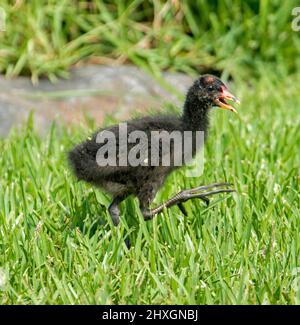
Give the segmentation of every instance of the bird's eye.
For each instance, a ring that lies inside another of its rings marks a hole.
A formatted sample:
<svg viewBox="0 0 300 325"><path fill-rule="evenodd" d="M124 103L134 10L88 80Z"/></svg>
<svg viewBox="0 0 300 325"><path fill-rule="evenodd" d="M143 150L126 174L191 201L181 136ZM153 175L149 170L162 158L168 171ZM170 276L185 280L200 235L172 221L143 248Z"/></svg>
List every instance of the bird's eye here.
<svg viewBox="0 0 300 325"><path fill-rule="evenodd" d="M209 91L213 91L213 86L210 85L209 87L208 85L208 89Z"/></svg>

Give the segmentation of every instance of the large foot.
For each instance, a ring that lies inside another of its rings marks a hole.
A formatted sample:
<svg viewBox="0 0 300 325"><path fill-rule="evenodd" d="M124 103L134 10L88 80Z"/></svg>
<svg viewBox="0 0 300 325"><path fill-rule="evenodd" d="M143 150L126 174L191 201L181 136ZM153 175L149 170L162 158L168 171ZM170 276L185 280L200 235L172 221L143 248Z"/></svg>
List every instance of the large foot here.
<svg viewBox="0 0 300 325"><path fill-rule="evenodd" d="M165 208L169 208L174 205L178 206L184 215L187 215L186 209L184 208L183 203L191 199L200 199L204 201L208 205L210 201L208 197L215 194L223 193L227 193L234 192L234 189L228 188L232 184L228 183L215 183L209 185L203 186L181 191L173 197L168 200L164 203L157 207L152 209L146 209L142 210L145 220L152 219L155 215L159 213ZM224 187L226 188L219 188Z"/></svg>
<svg viewBox="0 0 300 325"><path fill-rule="evenodd" d="M181 191L178 195L178 200L179 202L177 204L182 213L186 216L187 216L187 212L183 204L183 202L184 202L191 199L195 199L195 198L203 200L207 205L208 206L210 202L208 196L221 193L228 193L236 191L233 189L228 188L215 190L204 192L203 191L215 188L222 187L228 187L232 185L233 184L227 183L214 183L209 185L196 187L191 189Z"/></svg>

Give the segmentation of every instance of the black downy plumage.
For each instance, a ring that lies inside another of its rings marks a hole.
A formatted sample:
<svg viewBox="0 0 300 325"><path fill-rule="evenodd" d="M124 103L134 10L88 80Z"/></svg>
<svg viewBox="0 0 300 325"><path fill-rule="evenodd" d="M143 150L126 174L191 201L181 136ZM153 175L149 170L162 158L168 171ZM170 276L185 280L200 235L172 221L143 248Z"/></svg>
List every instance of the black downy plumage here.
<svg viewBox="0 0 300 325"><path fill-rule="evenodd" d="M151 131L165 131L169 133L175 131L182 133L186 131L192 131L193 142L191 156L195 155L200 148L196 146L196 131L203 131L206 139L209 125L209 112L212 107L216 106L236 112L234 108L228 104L225 100L239 101L231 94L220 79L212 75L204 75L196 80L187 92L182 115L161 115L131 120L127 122L127 138L132 131L142 131L147 135L148 145L141 150L140 155L144 155L145 164L137 166L119 166L117 157L117 166L99 166L96 157L98 151L105 143L97 143L97 135L103 131L110 131L116 136L115 149L118 154L120 148L119 133L119 124L98 131L90 138L78 145L69 152L69 160L78 179L92 184L104 190L113 196L113 200L109 208L109 212L115 225L118 225L120 212L119 207L120 202L130 195L136 196L139 200L141 210L145 219L150 219L164 209L177 205L185 215L186 213L182 203L195 197L209 202L208 196L218 193L233 191L228 183L218 183L182 191L158 207L151 210L150 205L159 189L163 184L166 178L174 169L178 168L174 163L175 148L174 143L170 142L171 162L169 166L162 166L162 142L159 142L159 166L153 166L147 163L150 161L151 143ZM135 144L127 143L127 153L131 150Z"/></svg>

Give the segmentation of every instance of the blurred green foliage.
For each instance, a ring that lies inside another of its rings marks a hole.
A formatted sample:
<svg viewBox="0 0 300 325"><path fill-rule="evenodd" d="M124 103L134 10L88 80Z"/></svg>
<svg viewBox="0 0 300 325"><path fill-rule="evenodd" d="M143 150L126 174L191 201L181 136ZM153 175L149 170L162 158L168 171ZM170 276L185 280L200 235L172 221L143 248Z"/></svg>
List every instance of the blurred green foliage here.
<svg viewBox="0 0 300 325"><path fill-rule="evenodd" d="M260 75L266 63L274 65L279 75L284 76L300 68L300 34L292 30L291 25L293 18L292 9L297 6L297 1L263 0L226 0L222 1L190 0L186 1L172 0L165 1L119 0L108 1L100 0L81 1L73 0L33 0L29 1L21 0L12 1L1 0L0 5L7 13L6 31L0 33L0 71L10 77L22 74L31 75L33 82L37 81L40 76L46 76L53 80L58 76L66 77L69 67L83 60L99 64L108 63L119 64L131 62L157 75L164 69L180 71L191 74L202 72L219 70L228 75Z"/></svg>

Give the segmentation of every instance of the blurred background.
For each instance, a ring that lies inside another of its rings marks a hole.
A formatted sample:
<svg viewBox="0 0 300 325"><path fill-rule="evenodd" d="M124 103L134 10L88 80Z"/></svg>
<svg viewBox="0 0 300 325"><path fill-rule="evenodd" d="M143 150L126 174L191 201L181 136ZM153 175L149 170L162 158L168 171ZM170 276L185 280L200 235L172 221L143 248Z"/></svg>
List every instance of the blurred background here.
<svg viewBox="0 0 300 325"><path fill-rule="evenodd" d="M1 0L2 16L2 30L0 34L0 72L3 76L0 80L0 113L1 121L0 134L5 135L13 125L25 120L32 109L37 110L36 119L42 130L54 117L61 116L65 122L81 122L87 114L101 124L108 112L118 119L128 118L136 111L142 111L148 108L159 108L163 100L179 104L186 89L198 74L212 73L222 77L225 81L234 79L238 84L249 85L263 78L277 82L281 88L290 75L298 74L300 63L300 33L292 29L292 21L297 18L292 15L292 11L297 5L297 1L239 0L212 1L200 0L183 1L173 0L164 1L118 0L109 1L99 0L82 1L70 0L57 1L23 0L10 1ZM69 83L60 81L69 78Z"/></svg>
<svg viewBox="0 0 300 325"><path fill-rule="evenodd" d="M9 77L28 74L35 84L42 77L46 77L53 81L58 77L67 77L71 66L83 64L134 64L154 74L159 74L164 70L179 71L194 75L209 71L232 76L243 75L245 79L264 73L265 64L276 70L281 77L294 72L299 68L299 34L292 31L292 9L297 6L297 1L239 0L210 1L200 0L183 1L173 0L165 1L117 0L107 1L99 0L81 1L71 0L55 1L21 0L11 1L1 0L0 4L6 13L6 31L1 33L0 62L0 72Z"/></svg>

